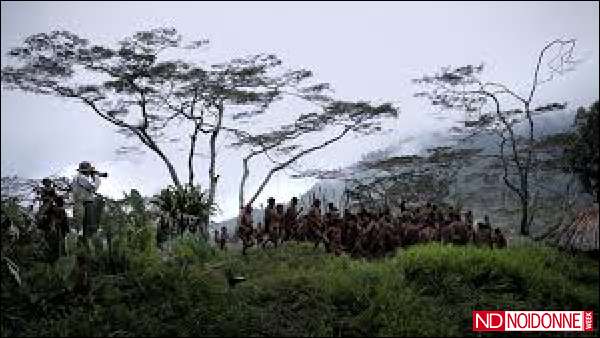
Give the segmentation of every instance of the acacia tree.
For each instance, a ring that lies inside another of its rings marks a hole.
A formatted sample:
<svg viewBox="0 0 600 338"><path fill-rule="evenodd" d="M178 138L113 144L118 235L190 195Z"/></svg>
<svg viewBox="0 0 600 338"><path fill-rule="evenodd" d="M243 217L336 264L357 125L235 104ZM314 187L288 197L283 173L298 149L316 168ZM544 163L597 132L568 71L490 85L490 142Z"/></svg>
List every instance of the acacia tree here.
<svg viewBox="0 0 600 338"><path fill-rule="evenodd" d="M257 155L264 154L275 164L268 172L261 182L259 186L247 203L251 205L257 198L275 173L286 168L301 158L311 153L324 148L338 141L347 135L353 133L357 135L367 135L381 131L381 121L386 118L396 118L399 112L392 104L386 103L379 105L373 105L367 102L357 102L335 101L328 102L325 100L324 106L321 112L302 114L292 124L284 125L276 130L257 135L241 134L233 146L251 146L251 152L244 158L242 180L240 186L240 207L244 206L244 186L249 174L248 161ZM325 131L329 126L339 130L331 137L318 144L306 147L291 143L302 135ZM276 161L267 155L270 150L288 157L281 161Z"/></svg>
<svg viewBox="0 0 600 338"><path fill-rule="evenodd" d="M162 52L171 48L198 48L207 41L195 41L184 47L181 36L172 28L160 28L151 30L138 32L120 41L115 47L92 44L87 40L67 31L57 31L35 34L26 38L23 45L9 50L8 55L15 63L2 68L2 84L7 88L36 94L75 99L84 104L90 111L116 127L125 135L135 137L148 149L152 150L162 161L167 168L175 186L182 187L174 166L158 144L165 141L164 124L165 117L162 106L165 96L170 94L167 83L180 72L185 64L179 61L160 61L159 57Z"/></svg>
<svg viewBox="0 0 600 338"><path fill-rule="evenodd" d="M216 143L221 130L239 135L248 135L244 130L227 126L229 121L246 120L265 113L272 103L286 96L292 95L307 100L313 100L319 97L320 91L326 89L327 85L323 84L299 86L312 77L312 73L304 69L282 71L281 67L282 61L273 54L259 54L231 60L223 63L212 65L206 69L191 68L170 84L175 88L174 93L166 104L173 114L169 119L178 118L193 123L188 160L189 176L189 185L193 184L194 175L193 166L196 144L199 133L209 134L210 161L209 178L209 204L214 201L218 175L216 173ZM226 110L232 112L226 116Z"/></svg>
<svg viewBox="0 0 600 338"><path fill-rule="evenodd" d="M518 196L521 207L520 231L522 235L529 235L529 228L531 223L529 177L532 168L534 135L534 115L566 108L566 104L552 103L533 107L534 97L539 85L553 79L555 75L572 70L575 40L563 40L557 39L547 44L540 52L534 70L532 84L526 96L519 94L504 84L497 82L486 82L479 77L483 70L483 65L475 66L471 65L455 68L447 67L432 76L426 76L412 81L426 87L426 91L414 95L430 100L433 105L448 109L462 111L468 114L463 126L452 128L457 134L471 136L488 132L496 134L499 138L500 157L504 170L503 180L508 188ZM526 122L528 129L525 137L518 134L515 128L522 122ZM542 79L541 69L545 61L549 69L549 77ZM485 111L486 105L490 101L494 104L491 112ZM502 109L505 103L512 107L516 104L518 108ZM548 60L548 54L553 51L556 55ZM506 154L506 146L511 150Z"/></svg>
<svg viewBox="0 0 600 338"><path fill-rule="evenodd" d="M272 132L268 134L251 135L251 134L242 132L238 133L239 140L231 145L237 147L246 144L253 144L258 146L251 150L242 160L242 176L240 181L239 194L239 206L241 209L244 205L244 194L246 182L250 174L249 165L249 161L256 156L263 154L268 154L269 151L280 152L290 151L298 147L295 145L291 145L285 146L284 143L289 140L292 140L294 135L295 135L292 130L286 131Z"/></svg>

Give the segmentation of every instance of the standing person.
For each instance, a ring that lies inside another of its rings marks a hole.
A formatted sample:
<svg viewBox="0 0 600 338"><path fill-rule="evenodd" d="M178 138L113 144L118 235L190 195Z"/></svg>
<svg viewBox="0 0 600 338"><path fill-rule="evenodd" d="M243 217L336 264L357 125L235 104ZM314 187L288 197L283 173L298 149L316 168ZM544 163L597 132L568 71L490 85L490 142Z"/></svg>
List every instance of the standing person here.
<svg viewBox="0 0 600 338"><path fill-rule="evenodd" d="M476 241L475 241L477 245L484 245L493 248L492 235L492 229L488 214L487 216L485 214L483 223L477 221L477 231L474 237L475 237Z"/></svg>
<svg viewBox="0 0 600 338"><path fill-rule="evenodd" d="M268 240L274 243L276 248L279 242L282 237L284 217L284 208L282 204L278 204L275 209L275 213L271 216L270 235Z"/></svg>
<svg viewBox="0 0 600 338"><path fill-rule="evenodd" d="M54 236L54 242L51 247L53 248L54 260L65 254L65 237L69 230L68 223L67 215L64 206L64 196L58 196L55 198L54 207L52 208L51 225L51 230Z"/></svg>
<svg viewBox="0 0 600 338"><path fill-rule="evenodd" d="M473 225L474 218L473 220L473 214L471 210L468 210L465 216L465 222L468 228L472 229Z"/></svg>
<svg viewBox="0 0 600 338"><path fill-rule="evenodd" d="M50 226L52 209L56 196L56 191L54 186L52 182L49 178L43 178L42 181L42 186L34 188L38 195L39 196L35 199L40 201L40 207L36 216L36 221L38 228L46 232L50 230Z"/></svg>
<svg viewBox="0 0 600 338"><path fill-rule="evenodd" d="M341 242L341 229L338 224L339 218L339 214L337 208L335 208L334 203L329 202L328 205L328 209L325 214L324 221L325 228L324 226L323 232L325 236L326 241L325 242L326 251L329 252L333 251L339 243L335 243L339 239Z"/></svg>
<svg viewBox="0 0 600 338"><path fill-rule="evenodd" d="M107 177L106 173L101 173L95 170L90 162L84 161L79 164L78 173L73 180L72 184L73 200L74 204L73 209L73 216L76 228L83 230L83 239L86 246L89 238L94 238L94 242L98 242L94 235L96 234L98 225L97 223L99 215L98 210L98 202L96 198L96 193L100 185L100 177Z"/></svg>
<svg viewBox="0 0 600 338"><path fill-rule="evenodd" d="M318 247L319 243L323 240L322 225L323 224L322 219L319 199L314 199L313 204L311 208L308 213L306 221L307 221L307 236L309 240L314 242L315 249Z"/></svg>
<svg viewBox="0 0 600 338"><path fill-rule="evenodd" d="M38 213L36 217L38 228L43 231L46 242L49 250L48 257L51 262L56 261L64 252L64 237L68 229L67 217L64 208L64 198L57 194L55 184L48 178L42 179L42 186L33 189L40 195L36 198L42 202Z"/></svg>
<svg viewBox="0 0 600 338"><path fill-rule="evenodd" d="M335 219L329 224L326 235L327 237L327 243L326 247L328 252L333 252L337 257L341 254L343 250L342 243L342 219Z"/></svg>
<svg viewBox="0 0 600 338"><path fill-rule="evenodd" d="M214 231L214 239L215 245L219 245L220 241L219 240L219 233L218 229L215 228Z"/></svg>
<svg viewBox="0 0 600 338"><path fill-rule="evenodd" d="M290 202L290 204L287 209L285 215L284 225L285 233L283 237L283 241L287 241L297 237L297 216L298 214L297 209L297 205L298 201L297 197L293 197Z"/></svg>
<svg viewBox="0 0 600 338"><path fill-rule="evenodd" d="M257 226L254 232L256 238L256 242L257 248L263 244L264 240L264 228L262 224L262 222L258 222Z"/></svg>
<svg viewBox="0 0 600 338"><path fill-rule="evenodd" d="M253 230L252 208L249 204L240 210L239 223L239 231L243 246L242 254L245 255L246 253L246 249L253 245L253 238L252 240Z"/></svg>
<svg viewBox="0 0 600 338"><path fill-rule="evenodd" d="M268 241L272 241L274 237L273 232L273 226L272 228L273 219L277 218L277 211L275 207L275 200L273 197L269 197L267 201L267 206L264 212L264 232L266 239L262 244L263 249ZM276 241L273 245L277 245Z"/></svg>
<svg viewBox="0 0 600 338"><path fill-rule="evenodd" d="M226 249L226 242L228 238L227 230L228 229L224 226L221 227L220 241L219 242L221 251Z"/></svg>
<svg viewBox="0 0 600 338"><path fill-rule="evenodd" d="M502 249L507 247L507 241L500 228L496 228L494 229L493 242L493 246L494 246L499 249Z"/></svg>

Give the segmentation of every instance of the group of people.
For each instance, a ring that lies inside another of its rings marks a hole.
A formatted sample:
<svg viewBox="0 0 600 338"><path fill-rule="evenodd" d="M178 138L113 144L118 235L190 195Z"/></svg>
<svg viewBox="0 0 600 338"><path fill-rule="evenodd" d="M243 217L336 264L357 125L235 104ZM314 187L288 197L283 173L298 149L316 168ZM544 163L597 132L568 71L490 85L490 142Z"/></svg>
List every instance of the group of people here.
<svg viewBox="0 0 600 338"><path fill-rule="evenodd" d="M43 178L40 186L33 189L37 194L36 199L40 204L35 220L37 228L41 230L48 244L49 254L49 260L54 261L63 253L65 236L71 230L65 209L65 200L68 194L72 194L73 208L73 226L77 231L81 230L83 234L81 242L86 245L90 244L97 245L97 240L92 236L96 233L99 214L99 208L96 197L96 192L100 184L100 177L106 177L106 174L98 172L89 162L85 161L80 163L73 181L65 187L59 187L49 178ZM87 243L87 239L92 239L92 243Z"/></svg>
<svg viewBox="0 0 600 338"><path fill-rule="evenodd" d="M328 252L338 255L345 252L355 257L379 257L391 252L397 248L424 242L438 241L443 243L464 244L471 243L492 248L504 248L508 243L500 228L493 229L487 215L482 223L473 224L473 215L470 210L463 215L451 206L443 209L434 204L428 203L422 207L407 208L404 200L400 205L399 213L393 216L389 209L373 212L363 208L355 214L346 209L342 215L332 202L328 204L326 212L322 213L320 199L315 199L307 213L300 216L302 209L298 210L298 198L292 198L286 210L282 204L275 205L275 199L271 197L265 210L264 221L255 227L253 223L252 208L248 205L241 209L238 221L239 227L239 234L243 244L243 254L254 245L264 247L268 245L276 246L284 242L293 240L298 242L305 241L314 243L315 248L322 244Z"/></svg>
<svg viewBox="0 0 600 338"><path fill-rule="evenodd" d="M222 250L226 250L226 244L229 239L229 238L226 226L222 226L220 232L216 229L214 229L214 241L217 246Z"/></svg>
<svg viewBox="0 0 600 338"><path fill-rule="evenodd" d="M35 219L37 226L42 232L47 243L49 252L48 257L51 261L56 260L62 253L64 246L64 239L69 230L69 226L67 216L65 209L65 199L59 192L57 188L49 178L43 178L41 186L35 188L37 195L36 200L40 201L40 207Z"/></svg>
<svg viewBox="0 0 600 338"><path fill-rule="evenodd" d="M444 243L465 244L469 243L499 248L506 248L506 238L499 228L492 229L488 216L481 222L474 224L472 211L468 211L464 214L450 206L445 209L429 203L421 207L407 207L404 200L400 205L399 211L394 214L388 209L374 211L363 208L356 213L346 209L342 215L332 202L327 205L327 209L323 214L320 199L314 199L308 211L302 215L303 208L298 208L298 199L294 196L285 209L283 204L276 204L272 197L268 199L263 221L254 226L251 205L241 208L238 223L238 235L242 242L244 255L249 247L255 246L259 247L274 246L290 241L306 241L314 243L315 248L322 244L328 252L338 255L344 252L356 257L377 257L393 251L397 248L424 242L437 241ZM68 189L73 195L73 209L74 223L82 228L84 242L89 246L88 240L93 239L97 228L98 217L95 196L100 182L98 173L89 162L82 162L78 169L78 174ZM67 218L64 208L65 198L57 193L57 189L49 179L44 179L37 191L41 204L36 222L52 246L51 250L53 258L58 258L64 245L64 238L69 229ZM222 227L220 237L215 229L215 242L221 249L225 249L228 236L226 228ZM193 229L197 222L179 219Z"/></svg>

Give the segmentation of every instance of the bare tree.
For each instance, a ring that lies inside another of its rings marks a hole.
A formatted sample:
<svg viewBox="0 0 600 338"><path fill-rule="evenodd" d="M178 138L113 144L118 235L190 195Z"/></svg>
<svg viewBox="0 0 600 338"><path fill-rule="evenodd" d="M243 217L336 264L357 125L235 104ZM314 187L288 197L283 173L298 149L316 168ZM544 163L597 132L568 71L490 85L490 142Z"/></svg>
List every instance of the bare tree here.
<svg viewBox="0 0 600 338"><path fill-rule="evenodd" d="M471 136L487 132L495 133L499 138L500 157L504 170L503 178L506 186L518 196L521 206L521 220L520 231L522 235L528 235L531 221L529 216L530 204L529 178L533 152L531 146L534 141L534 115L566 108L566 104L558 103L551 103L536 107L532 106L536 91L542 83L552 80L554 76L572 70L574 65L573 52L576 40L562 40L558 39L547 44L540 52L536 64L530 89L526 96L520 95L503 84L496 82L487 82L480 79L484 65L475 66L471 65L455 68L447 67L435 75L413 80L415 83L427 86L427 90L414 95L430 100L432 104L443 108L459 110L465 112L467 116L463 126L451 129L458 134ZM517 134L516 128L522 122L526 122L528 126L527 137ZM542 79L541 69L545 61L549 69L549 77ZM516 104L519 108L504 109L500 107L508 103ZM483 111L489 101L493 103L492 112ZM547 61L550 51L554 51L555 55ZM509 154L506 154L506 147L510 147Z"/></svg>

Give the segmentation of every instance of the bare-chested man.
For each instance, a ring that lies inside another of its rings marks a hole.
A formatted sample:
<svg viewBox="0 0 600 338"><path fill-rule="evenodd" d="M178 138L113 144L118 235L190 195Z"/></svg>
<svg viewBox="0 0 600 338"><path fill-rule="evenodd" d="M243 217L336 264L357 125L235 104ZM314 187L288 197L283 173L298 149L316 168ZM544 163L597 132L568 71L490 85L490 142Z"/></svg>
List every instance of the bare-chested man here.
<svg viewBox="0 0 600 338"><path fill-rule="evenodd" d="M500 228L495 228L494 231L493 240L493 244L496 248L501 249L506 248L507 244L507 241L502 232Z"/></svg>
<svg viewBox="0 0 600 338"><path fill-rule="evenodd" d="M273 197L269 197L267 201L267 207L264 213L264 229L263 233L267 236L266 240L262 244L263 249L268 242L272 242L277 247L277 239L276 241L277 236L274 232L273 225L273 221L277 219L277 211L275 205L275 200Z"/></svg>
<svg viewBox="0 0 600 338"><path fill-rule="evenodd" d="M251 247L254 243L252 238L253 232L252 208L250 205L246 205L245 207L240 210L239 221L239 230L240 236L242 240L243 246L242 254L245 255L247 248Z"/></svg>
<svg viewBox="0 0 600 338"><path fill-rule="evenodd" d="M284 220L284 208L282 204L278 204L276 207L275 212L271 217L271 228L270 235L267 241L271 241L276 248L282 236Z"/></svg>
<svg viewBox="0 0 600 338"><path fill-rule="evenodd" d="M297 216L298 218L298 213L302 211L302 207L298 212L297 209L298 199L295 197L293 197L290 202L290 204L287 209L285 215L283 240L286 241L293 239L298 239L298 223Z"/></svg>
<svg viewBox="0 0 600 338"><path fill-rule="evenodd" d="M323 237L322 230L322 225L323 223L321 215L320 203L320 199L315 199L312 206L309 211L306 220L306 228L308 240L314 243L315 248L317 248Z"/></svg>

